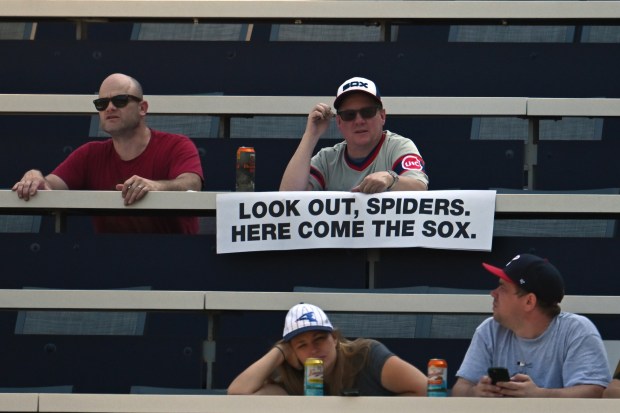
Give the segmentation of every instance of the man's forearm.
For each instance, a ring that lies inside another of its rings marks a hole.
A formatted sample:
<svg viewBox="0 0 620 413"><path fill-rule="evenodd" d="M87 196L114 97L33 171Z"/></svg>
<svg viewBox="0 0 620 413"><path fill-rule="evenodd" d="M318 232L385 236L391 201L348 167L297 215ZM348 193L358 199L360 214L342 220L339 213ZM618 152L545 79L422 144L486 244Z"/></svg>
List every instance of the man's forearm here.
<svg viewBox="0 0 620 413"><path fill-rule="evenodd" d="M176 179L170 180L156 181L159 187L156 189L162 191L188 191L186 190L200 191L202 187L202 181L200 177L196 174L192 173L185 173L180 175Z"/></svg>

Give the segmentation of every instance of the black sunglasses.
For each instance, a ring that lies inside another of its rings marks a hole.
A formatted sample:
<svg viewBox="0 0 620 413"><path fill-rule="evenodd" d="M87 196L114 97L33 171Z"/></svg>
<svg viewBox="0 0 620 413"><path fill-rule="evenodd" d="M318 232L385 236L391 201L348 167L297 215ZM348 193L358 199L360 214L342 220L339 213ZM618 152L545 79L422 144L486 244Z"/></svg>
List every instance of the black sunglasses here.
<svg viewBox="0 0 620 413"><path fill-rule="evenodd" d="M123 95L117 95L110 98L98 98L93 101L95 107L98 111L102 111L106 110L111 100L113 105L117 108L122 108L128 105L130 99L141 103L142 99L132 95L125 94Z"/></svg>
<svg viewBox="0 0 620 413"><path fill-rule="evenodd" d="M338 111L337 113L343 121L353 121L357 117L357 113L359 113L363 119L369 119L375 116L380 108L377 106L373 106L369 107L365 107L358 110L348 110Z"/></svg>

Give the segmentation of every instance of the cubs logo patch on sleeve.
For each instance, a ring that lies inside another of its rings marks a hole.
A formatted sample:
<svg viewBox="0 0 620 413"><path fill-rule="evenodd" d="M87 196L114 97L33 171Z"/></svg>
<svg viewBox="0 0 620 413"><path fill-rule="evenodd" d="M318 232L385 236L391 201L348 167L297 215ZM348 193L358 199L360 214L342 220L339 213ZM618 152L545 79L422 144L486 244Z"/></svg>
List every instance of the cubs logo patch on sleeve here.
<svg viewBox="0 0 620 413"><path fill-rule="evenodd" d="M411 154L402 158L401 165L402 169L405 170L422 171L424 168L424 161L419 155Z"/></svg>

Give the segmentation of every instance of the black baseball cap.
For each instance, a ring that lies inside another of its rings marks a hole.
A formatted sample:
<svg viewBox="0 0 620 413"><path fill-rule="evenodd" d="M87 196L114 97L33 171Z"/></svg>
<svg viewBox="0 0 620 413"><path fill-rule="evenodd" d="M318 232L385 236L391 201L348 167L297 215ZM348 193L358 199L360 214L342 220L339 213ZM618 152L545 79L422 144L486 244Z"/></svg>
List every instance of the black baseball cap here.
<svg viewBox="0 0 620 413"><path fill-rule="evenodd" d="M564 283L563 278L558 269L547 260L532 254L519 254L506 264L503 269L491 265L486 263L482 264L484 268L493 274L506 281L516 285L528 292L534 293L538 299L547 303L554 304L560 303L564 296Z"/></svg>

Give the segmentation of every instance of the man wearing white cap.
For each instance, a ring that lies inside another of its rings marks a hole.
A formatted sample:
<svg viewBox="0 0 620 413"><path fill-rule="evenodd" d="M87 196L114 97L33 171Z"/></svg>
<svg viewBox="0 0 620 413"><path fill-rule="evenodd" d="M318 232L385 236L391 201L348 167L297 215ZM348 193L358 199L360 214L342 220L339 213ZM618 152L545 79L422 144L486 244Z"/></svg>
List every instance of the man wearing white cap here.
<svg viewBox="0 0 620 413"><path fill-rule="evenodd" d="M456 374L458 379L452 390L452 396L512 397L600 397L611 379L605 349L600 335L593 323L584 316L560 311L559 304L564 296L564 283L560 272L547 260L531 254L521 254L514 257L503 269L483 263L486 270L499 277L499 286L491 292L493 299L493 317L486 320L477 328L464 360ZM508 369L508 376L494 384L487 373L489 367L504 367Z"/></svg>
<svg viewBox="0 0 620 413"><path fill-rule="evenodd" d="M302 303L291 308L286 316L282 339L263 356L235 378L228 388L228 394L259 394L304 395L304 361L309 358L318 358L323 361L324 371L324 395L388 396L393 395L426 396L427 378L420 370L395 355L378 341L367 339L359 339L352 341L344 338L332 325L329 319L322 309L312 304Z"/></svg>
<svg viewBox="0 0 620 413"><path fill-rule="evenodd" d="M295 153L289 162L282 179L280 187L280 191L322 190L373 193L388 191L427 190L428 178L425 172L425 164L417 148L411 140L384 129L386 114L379 91L374 82L363 77L355 77L346 81L339 87L334 104L337 125L345 140L335 146L322 149L313 157L314 150L320 138L326 131L333 115L331 107L324 103L317 104L309 114L305 132Z"/></svg>

